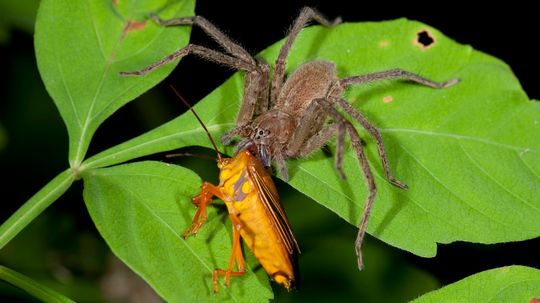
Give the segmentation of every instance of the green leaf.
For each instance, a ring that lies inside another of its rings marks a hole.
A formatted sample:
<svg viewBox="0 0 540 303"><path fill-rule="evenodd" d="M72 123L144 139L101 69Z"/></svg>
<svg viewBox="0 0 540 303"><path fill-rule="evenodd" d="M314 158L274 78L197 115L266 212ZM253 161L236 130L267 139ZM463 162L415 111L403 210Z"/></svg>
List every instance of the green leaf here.
<svg viewBox="0 0 540 303"><path fill-rule="evenodd" d="M259 302L271 299L272 295L266 274L262 268L254 269L256 262L252 257L248 257L248 272L242 277L233 277L229 288L224 287L222 278L218 295L213 295L212 273L215 268L226 268L231 252L230 224L223 223L228 217L226 213L217 214L215 205L208 208L208 220L197 235L184 240L181 235L190 225L196 209L191 202L191 198L199 193L201 181L194 173L182 167L156 162L140 162L107 168L88 170L84 175L84 199L95 225L115 254L145 280L166 300L170 302L223 301L244 302Z"/></svg>
<svg viewBox="0 0 540 303"><path fill-rule="evenodd" d="M414 303L433 302L441 303L446 302L459 302L463 303L472 302L476 303L487 302L533 302L532 298L540 299L540 270L523 266L509 266L486 271L476 274L432 292L428 293L413 301Z"/></svg>
<svg viewBox="0 0 540 303"><path fill-rule="evenodd" d="M43 0L40 6L36 23L35 43L37 60L40 73L48 92L53 99L67 127L69 136L69 159L72 167L78 166L84 158L90 141L98 126L119 108L162 80L174 67L173 63L145 77L121 77L118 73L142 68L141 62L153 62L173 52L178 48L187 44L189 37L190 27L163 28L151 22L137 26L128 27L133 21L144 22L144 16L152 12L159 12L163 17L186 16L193 15L194 0L175 1L168 5L166 1L120 1L117 7L114 1L93 1Z"/></svg>
<svg viewBox="0 0 540 303"><path fill-rule="evenodd" d="M7 282L24 290L38 299L43 302L74 302L74 301L51 289L35 281L28 277L10 269L0 265L0 279L1 279Z"/></svg>
<svg viewBox="0 0 540 303"><path fill-rule="evenodd" d="M379 189L368 228L369 233L392 245L427 258L436 254L436 244L457 241L492 243L530 239L540 235L540 125L540 103L529 100L509 67L500 60L454 42L436 30L422 23L401 19L387 22L344 24L332 29L312 27L303 31L294 45L288 61L289 72L308 60L323 59L336 62L340 78L399 67L438 81L459 77L462 81L451 88L438 90L402 81L387 81L349 89L344 95L381 130L393 174L409 186L408 192L391 186L384 177L374 141L363 130L361 135L366 143L367 153ZM334 157L319 152L298 161L289 161L290 184L354 225L358 225L367 194L364 179L354 153L348 150L343 164L348 180L341 180L334 169ZM210 146L204 133L190 112L160 127L89 159L86 165L93 166L109 165L137 157L190 145ZM242 79L238 73L196 105L196 109L215 137L233 127L242 93ZM426 49L416 44L417 32L428 30L436 42ZM272 63L279 50L282 41L263 52L263 57Z"/></svg>

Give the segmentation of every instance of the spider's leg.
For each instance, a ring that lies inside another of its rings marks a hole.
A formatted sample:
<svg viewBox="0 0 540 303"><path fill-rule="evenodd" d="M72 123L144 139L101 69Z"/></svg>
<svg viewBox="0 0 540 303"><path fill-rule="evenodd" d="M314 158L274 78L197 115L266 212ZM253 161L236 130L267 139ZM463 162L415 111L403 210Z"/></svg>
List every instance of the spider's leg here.
<svg viewBox="0 0 540 303"><path fill-rule="evenodd" d="M417 74L405 70L399 69L394 69L362 75L353 76L342 79L338 81L340 87L344 88L350 85L357 84L361 84L371 82L400 78L415 82L420 84L434 88L446 88L451 86L459 82L458 78L451 79L447 81L443 82L437 82L423 77Z"/></svg>
<svg viewBox="0 0 540 303"><path fill-rule="evenodd" d="M357 157L364 174L368 188L369 193L367 198L365 204L360 223L356 241L355 242L355 248L358 260L358 267L361 271L363 267L363 260L361 248L371 210L377 191L373 176L359 136L355 128L349 123L347 126L348 132L351 138L351 143L357 154Z"/></svg>
<svg viewBox="0 0 540 303"><path fill-rule="evenodd" d="M235 69L244 70L252 70L253 66L232 56L198 45L192 44L188 44L187 46L160 60L137 71L124 72L120 72L120 75L125 76L142 76L166 64L190 54L194 54L200 57L222 64L229 66Z"/></svg>
<svg viewBox="0 0 540 303"><path fill-rule="evenodd" d="M326 27L330 27L335 25L341 23L341 18L336 18L335 20L331 21L315 10L309 7L304 7L299 14L292 26L288 34L285 42L281 49L275 64L274 74L271 86L271 97L270 95L271 105L275 104L284 79L286 64L286 60L292 44L301 30L310 20L314 20Z"/></svg>
<svg viewBox="0 0 540 303"><path fill-rule="evenodd" d="M255 59L241 46L226 35L214 25L203 17L199 16L182 17L166 20L161 19L156 15L152 15L152 19L158 24L164 26L191 25L197 26L203 30L218 43L224 48L226 52L252 66L257 66Z"/></svg>
<svg viewBox="0 0 540 303"><path fill-rule="evenodd" d="M388 179L390 183L398 187L403 189L407 189L407 185L402 182L396 178L392 175L389 163L386 154L383 142L382 137L378 129L373 125L359 112L347 101L339 97L334 97L333 100L343 108L346 112L360 123L376 141L378 153L379 153L386 178ZM361 141L357 144L361 145Z"/></svg>
<svg viewBox="0 0 540 303"><path fill-rule="evenodd" d="M345 175L342 168L344 137L346 130L343 126L344 119L337 113L328 100L324 99L315 99L309 105L298 122L298 126L295 130L287 147L287 157L303 157L322 147L337 133L336 158L336 168L341 178L345 179ZM326 126L323 125L329 113L334 118L334 122Z"/></svg>

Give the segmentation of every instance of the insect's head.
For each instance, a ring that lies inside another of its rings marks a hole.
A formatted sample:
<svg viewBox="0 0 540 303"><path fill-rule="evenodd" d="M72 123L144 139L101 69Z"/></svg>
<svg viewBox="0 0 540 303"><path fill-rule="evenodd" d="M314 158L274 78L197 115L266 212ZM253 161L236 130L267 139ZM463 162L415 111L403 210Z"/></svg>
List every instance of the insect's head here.
<svg viewBox="0 0 540 303"><path fill-rule="evenodd" d="M221 157L217 160L217 165L220 171L224 169L227 165L229 165L231 158L227 158Z"/></svg>

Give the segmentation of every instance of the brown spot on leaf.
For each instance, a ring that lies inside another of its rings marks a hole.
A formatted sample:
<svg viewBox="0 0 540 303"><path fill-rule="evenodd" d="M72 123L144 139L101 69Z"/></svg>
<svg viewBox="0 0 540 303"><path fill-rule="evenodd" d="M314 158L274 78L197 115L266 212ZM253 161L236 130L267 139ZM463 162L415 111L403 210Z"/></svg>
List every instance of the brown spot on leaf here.
<svg viewBox="0 0 540 303"><path fill-rule="evenodd" d="M122 33L122 38L124 38L127 34L129 32L135 30L141 30L146 26L147 22L146 20L144 21L138 21L130 20L126 25Z"/></svg>
<svg viewBox="0 0 540 303"><path fill-rule="evenodd" d="M393 101L393 97L389 95L388 96L384 96L383 98L383 102L385 103L389 103Z"/></svg>
<svg viewBox="0 0 540 303"><path fill-rule="evenodd" d="M389 47L390 41L385 39L386 40L381 40L378 45L380 49L381 48L386 48L388 45Z"/></svg>
<svg viewBox="0 0 540 303"><path fill-rule="evenodd" d="M433 46L436 42L435 38L430 31L426 29L421 29L423 30L418 31L413 43L414 44L418 46L423 50L427 49Z"/></svg>
<svg viewBox="0 0 540 303"><path fill-rule="evenodd" d="M531 298L529 302L530 303L540 303L540 298Z"/></svg>
<svg viewBox="0 0 540 303"><path fill-rule="evenodd" d="M118 6L118 4L119 0L112 0L113 5Z"/></svg>

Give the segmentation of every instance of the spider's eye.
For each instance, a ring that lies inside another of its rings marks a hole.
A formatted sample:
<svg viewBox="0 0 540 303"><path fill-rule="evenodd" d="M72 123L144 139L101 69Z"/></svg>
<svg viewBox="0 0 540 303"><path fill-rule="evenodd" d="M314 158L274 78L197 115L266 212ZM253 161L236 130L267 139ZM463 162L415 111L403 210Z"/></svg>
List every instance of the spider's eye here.
<svg viewBox="0 0 540 303"><path fill-rule="evenodd" d="M264 130L259 130L257 133L258 136L263 136L265 134Z"/></svg>

